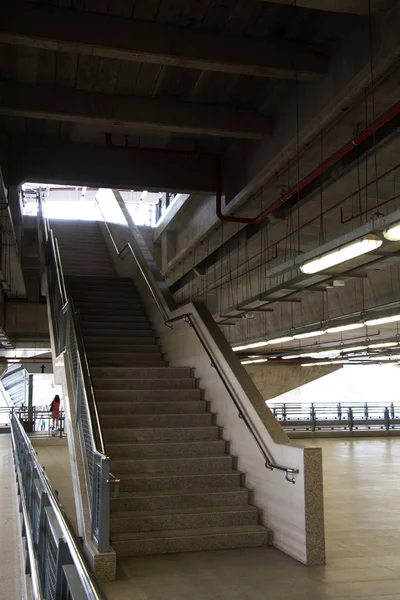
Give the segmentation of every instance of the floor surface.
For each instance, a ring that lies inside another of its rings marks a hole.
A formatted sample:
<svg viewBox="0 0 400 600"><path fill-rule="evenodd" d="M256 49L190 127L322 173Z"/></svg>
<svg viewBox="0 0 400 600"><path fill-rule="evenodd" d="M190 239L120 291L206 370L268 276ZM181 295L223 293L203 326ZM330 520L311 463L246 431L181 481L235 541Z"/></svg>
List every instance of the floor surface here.
<svg viewBox="0 0 400 600"><path fill-rule="evenodd" d="M234 550L129 558L119 562L117 581L103 585L109 600L312 600L339 599L400 600L400 438L382 438L378 439L322 439L306 441L304 445L321 446L323 450L327 552L327 565L323 567L305 567L273 548Z"/></svg>

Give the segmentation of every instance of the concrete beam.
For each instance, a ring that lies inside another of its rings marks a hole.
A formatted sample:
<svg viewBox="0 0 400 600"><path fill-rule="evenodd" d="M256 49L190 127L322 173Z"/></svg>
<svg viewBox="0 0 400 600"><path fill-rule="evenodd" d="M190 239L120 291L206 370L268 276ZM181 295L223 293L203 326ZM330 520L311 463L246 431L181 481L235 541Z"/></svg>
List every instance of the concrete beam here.
<svg viewBox="0 0 400 600"><path fill-rule="evenodd" d="M129 96L105 94L43 85L31 85L11 83L1 83L0 114L12 116L66 121L103 127L105 131L117 127L125 132L169 132L185 134L254 139L264 139L271 130L270 120L253 111L187 103L166 102L151 98L134 98Z"/></svg>
<svg viewBox="0 0 400 600"><path fill-rule="evenodd" d="M137 21L82 11L68 10L15 0L10 3L2 3L0 11L0 41L53 50L154 64L265 77L292 79L298 78L305 80L316 79L327 69L324 57L302 45L286 41L279 43L271 43L252 37L229 36L162 24Z"/></svg>
<svg viewBox="0 0 400 600"><path fill-rule="evenodd" d="M9 157L8 184L17 185L25 181L34 181L124 189L141 189L171 191L181 190L188 193L201 192L211 192L215 187L215 177L208 161L186 158L182 156L110 150L105 146L93 144L53 143L22 137L16 137L9 140L8 149Z"/></svg>
<svg viewBox="0 0 400 600"><path fill-rule="evenodd" d="M368 0L263 0L270 3L294 6L301 8L305 8L331 12L367 15L369 14L369 4ZM371 11L374 12L388 8L390 4L390 0L371 0Z"/></svg>

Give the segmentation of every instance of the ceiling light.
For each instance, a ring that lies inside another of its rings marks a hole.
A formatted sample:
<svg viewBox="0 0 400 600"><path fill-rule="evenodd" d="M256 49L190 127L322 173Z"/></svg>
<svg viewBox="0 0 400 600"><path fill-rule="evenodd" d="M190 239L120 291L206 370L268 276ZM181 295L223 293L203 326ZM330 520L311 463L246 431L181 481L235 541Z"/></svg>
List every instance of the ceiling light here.
<svg viewBox="0 0 400 600"><path fill-rule="evenodd" d="M264 358L265 359L261 359L249 360L241 361L241 364L248 364L259 363L263 363L268 361L268 359Z"/></svg>
<svg viewBox="0 0 400 600"><path fill-rule="evenodd" d="M318 363L305 363L301 364L301 367L307 367L314 366Z"/></svg>
<svg viewBox="0 0 400 600"><path fill-rule="evenodd" d="M283 337L269 340L268 343L269 344L276 344L288 342L293 340L295 338L292 336L285 336Z"/></svg>
<svg viewBox="0 0 400 600"><path fill-rule="evenodd" d="M260 341L262 342L258 342L252 343L247 345L247 348L255 348L265 346L270 342L266 341Z"/></svg>
<svg viewBox="0 0 400 600"><path fill-rule="evenodd" d="M394 316L387 317L383 317L369 320L365 322L365 325L370 326L380 325L384 324L389 323L400 321L400 315L392 315Z"/></svg>
<svg viewBox="0 0 400 600"><path fill-rule="evenodd" d="M388 348L397 346L397 344L392 342L387 342L385 343L380 343L369 345L368 346L369 349Z"/></svg>
<svg viewBox="0 0 400 600"><path fill-rule="evenodd" d="M400 241L400 223L396 223L398 224L393 225L386 230L385 230L383 234L386 239L390 241Z"/></svg>
<svg viewBox="0 0 400 600"><path fill-rule="evenodd" d="M295 339L301 339L324 335L327 332L324 330L318 330L320 331L315 331L297 334L296 334L292 337Z"/></svg>
<svg viewBox="0 0 400 600"><path fill-rule="evenodd" d="M344 348L341 349L342 352L355 352L365 350L367 349L367 346L363 345L365 346L361 346Z"/></svg>
<svg viewBox="0 0 400 600"><path fill-rule="evenodd" d="M281 357L284 361L285 360L297 359L301 357L304 358L304 355L289 355L287 356L283 356Z"/></svg>
<svg viewBox="0 0 400 600"><path fill-rule="evenodd" d="M364 327L364 323L355 323L351 324L345 325L329 328L327 329L327 333L337 333L346 331L360 328Z"/></svg>
<svg viewBox="0 0 400 600"><path fill-rule="evenodd" d="M247 349L250 346L245 345L241 345L243 346L234 347L231 349L235 352Z"/></svg>
<svg viewBox="0 0 400 600"><path fill-rule="evenodd" d="M369 235L361 239L346 245L338 249L323 255L318 258L305 263L299 267L301 271L306 274L313 274L325 270L374 250L378 248L382 245L382 240L377 237L377 236Z"/></svg>
<svg viewBox="0 0 400 600"><path fill-rule="evenodd" d="M143 190L139 198L139 201L143 201L147 195L148 193L148 191L147 190Z"/></svg>

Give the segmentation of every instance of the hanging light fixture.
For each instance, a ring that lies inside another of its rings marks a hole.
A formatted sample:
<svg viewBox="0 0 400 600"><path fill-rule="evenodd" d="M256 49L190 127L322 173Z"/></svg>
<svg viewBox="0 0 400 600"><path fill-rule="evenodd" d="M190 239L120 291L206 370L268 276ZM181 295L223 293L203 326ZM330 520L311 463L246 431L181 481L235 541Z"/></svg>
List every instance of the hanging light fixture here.
<svg viewBox="0 0 400 600"><path fill-rule="evenodd" d="M274 344L278 344L288 342L293 340L295 338L292 336L285 336L283 337L269 340L267 343L270 345Z"/></svg>
<svg viewBox="0 0 400 600"><path fill-rule="evenodd" d="M386 230L382 233L387 240L392 241L400 241L400 223L398 223L391 226Z"/></svg>
<svg viewBox="0 0 400 600"><path fill-rule="evenodd" d="M296 334L293 335L293 338L296 339L302 339L319 336L323 335L327 332L324 330L320 330L318 331L314 331Z"/></svg>
<svg viewBox="0 0 400 600"><path fill-rule="evenodd" d="M364 323L355 323L351 324L334 327L333 327L326 329L327 333L337 333L356 329L364 327Z"/></svg>
<svg viewBox="0 0 400 600"><path fill-rule="evenodd" d="M241 364L248 364L259 363L263 363L268 361L269 360L265 358L263 359L259 359L249 360L241 361Z"/></svg>
<svg viewBox="0 0 400 600"><path fill-rule="evenodd" d="M232 350L235 352L247 349L250 346L246 345L242 345L242 346L233 347Z"/></svg>
<svg viewBox="0 0 400 600"><path fill-rule="evenodd" d="M392 315L394 316L383 317L369 320L365 321L365 325L368 326L375 326L400 321L400 315Z"/></svg>
<svg viewBox="0 0 400 600"><path fill-rule="evenodd" d="M372 251L380 247L383 242L377 235L367 235L361 239L357 240L338 249L323 255L318 258L307 262L300 266L301 271L306 274L313 274L322 271Z"/></svg>

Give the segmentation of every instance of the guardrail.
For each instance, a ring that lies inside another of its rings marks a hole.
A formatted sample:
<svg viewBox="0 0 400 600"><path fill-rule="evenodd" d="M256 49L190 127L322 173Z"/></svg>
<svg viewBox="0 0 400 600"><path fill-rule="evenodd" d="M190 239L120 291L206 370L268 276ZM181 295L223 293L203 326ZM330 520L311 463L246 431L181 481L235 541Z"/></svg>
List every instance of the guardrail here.
<svg viewBox="0 0 400 600"><path fill-rule="evenodd" d="M306 432L343 431L393 430L400 429L400 403L389 403L385 405L374 403L339 403L309 403L305 404L291 403L277 403L269 402L268 406L273 412L276 418L287 432Z"/></svg>
<svg viewBox="0 0 400 600"><path fill-rule="evenodd" d="M235 405L238 416L244 423L252 436L264 459L265 467L271 470L283 471L288 482L295 483L295 475L300 471L296 468L279 464L274 459L266 445L264 439L260 436L252 425L251 420L246 413L237 390L238 383L225 358L225 349L221 347L203 315L207 318L205 306L195 303L185 306L183 310L179 310L161 274L153 263L147 248L139 242L133 234L132 243L128 243L120 250L102 210L99 202L97 202L103 221L109 235L116 254L121 258L124 252L130 252L166 326L171 327L178 321L187 321L193 329L216 370L224 386ZM114 191L123 213L132 230L131 218L119 193ZM232 352L230 346L228 351ZM226 368L222 367L223 362Z"/></svg>
<svg viewBox="0 0 400 600"><path fill-rule="evenodd" d="M55 350L57 356L63 353L72 391L69 398L74 401L76 421L82 454L91 526L91 536L99 552L108 552L110 547L110 485L114 486L114 494L118 493L119 480L110 473L109 460L105 449L89 366L85 350L79 315L74 306L72 298L67 296L60 255L57 242L47 220L42 215L42 205L39 201L39 237L45 262L48 288L48 297Z"/></svg>
<svg viewBox="0 0 400 600"><path fill-rule="evenodd" d="M25 538L27 551L27 574L31 576L33 600L53 600L60 599L83 600L107 600L92 575L86 563L78 540L61 504L37 458L36 454L24 429L16 414L12 412L10 416L12 443L18 492L23 520L22 534Z"/></svg>

